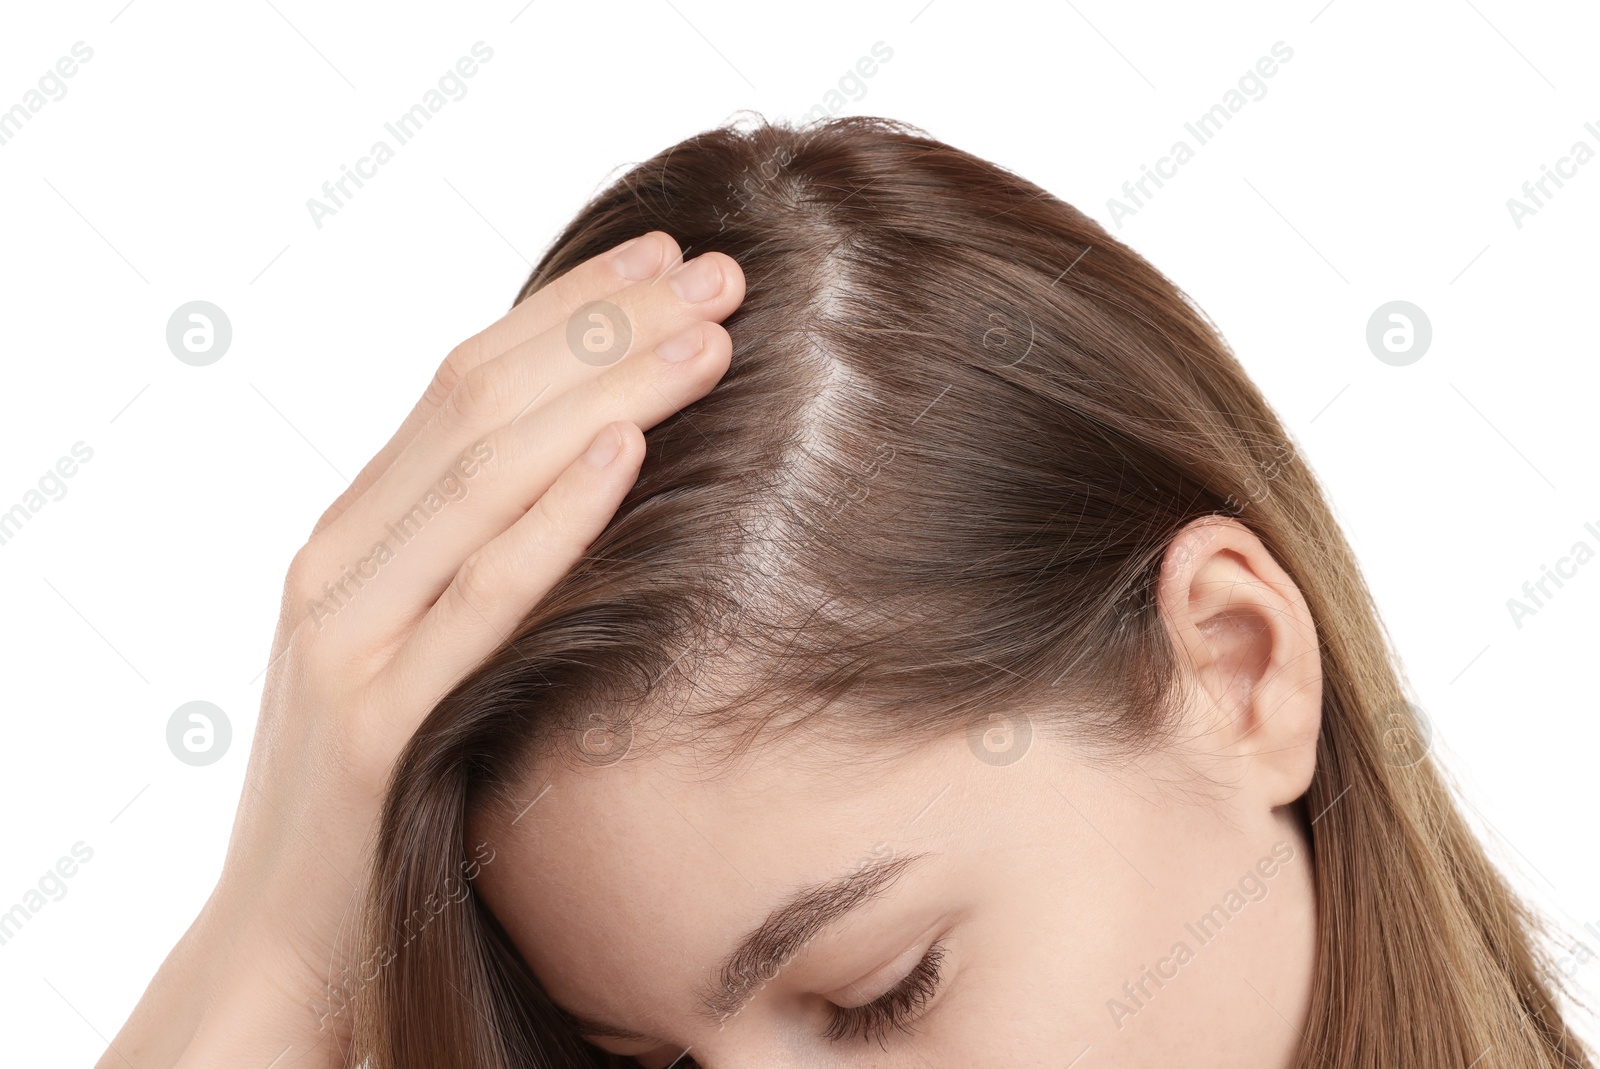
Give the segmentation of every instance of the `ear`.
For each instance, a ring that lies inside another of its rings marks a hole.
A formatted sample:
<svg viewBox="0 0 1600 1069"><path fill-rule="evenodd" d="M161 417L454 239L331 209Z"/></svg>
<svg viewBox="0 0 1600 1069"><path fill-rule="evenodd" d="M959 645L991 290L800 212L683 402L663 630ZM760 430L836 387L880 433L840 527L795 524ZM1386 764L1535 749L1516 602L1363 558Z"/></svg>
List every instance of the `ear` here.
<svg viewBox="0 0 1600 1069"><path fill-rule="evenodd" d="M1305 792L1314 774L1323 685L1319 643L1313 618L1298 587L1249 528L1229 517L1207 516L1187 524L1167 547L1156 598L1194 707L1192 711L1213 755L1239 758L1241 787L1272 808L1292 803Z"/></svg>

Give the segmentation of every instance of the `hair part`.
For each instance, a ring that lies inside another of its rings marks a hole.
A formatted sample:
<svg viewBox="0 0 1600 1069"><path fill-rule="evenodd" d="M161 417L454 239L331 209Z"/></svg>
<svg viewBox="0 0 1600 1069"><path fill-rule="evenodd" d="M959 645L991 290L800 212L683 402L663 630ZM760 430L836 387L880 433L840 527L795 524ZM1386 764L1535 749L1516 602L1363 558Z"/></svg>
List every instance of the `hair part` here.
<svg viewBox="0 0 1600 1069"><path fill-rule="evenodd" d="M798 128L765 122L707 130L634 167L588 203L540 260L517 301L590 257L651 228L672 233L689 256L719 249L742 265L747 297L725 323L734 343L731 368L710 394L651 428L641 474L605 531L506 644L437 704L399 760L386 801L364 931L367 952L385 944L466 854L469 819L509 804L502 792L542 759L590 760L585 731L633 745L690 746L731 757L773 733L823 723L842 748L896 746L964 729L998 708L1115 753L1160 745L1180 708L1178 669L1152 594L1166 548L1177 530L1206 514L1237 516L1299 585L1318 628L1325 688L1315 777L1303 800L1315 861L1318 931L1311 1009L1297 1066L1466 1066L1490 1050L1495 1064L1589 1069L1591 1060L1554 1005L1558 979L1535 943L1539 923L1485 856L1430 756L1404 765L1384 745L1390 716L1405 714L1403 681L1356 563L1309 468L1213 327L1173 283L1084 214L1013 173L884 118L840 118ZM355 1052L375 1069L625 1065L573 1036L490 912L472 897L444 912L357 992Z"/></svg>

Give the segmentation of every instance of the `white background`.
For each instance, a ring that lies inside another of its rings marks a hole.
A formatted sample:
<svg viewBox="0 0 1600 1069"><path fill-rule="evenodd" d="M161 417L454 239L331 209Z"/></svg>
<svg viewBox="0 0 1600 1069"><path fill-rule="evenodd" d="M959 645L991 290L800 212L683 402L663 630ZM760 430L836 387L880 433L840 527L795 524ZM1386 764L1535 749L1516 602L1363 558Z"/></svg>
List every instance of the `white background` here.
<svg viewBox="0 0 1600 1069"><path fill-rule="evenodd" d="M803 116L880 40L894 53L839 111L893 116L1032 179L1104 223L1184 287L1215 320L1326 482L1474 821L1521 886L1564 925L1600 924L1594 788L1600 728L1594 680L1600 561L1589 563L1518 629L1506 602L1580 540L1600 551L1595 435L1598 160L1587 164L1518 228L1506 202L1581 139L1600 149L1596 12L1577 3L1346 0L1218 5L946 0L777 6L704 0L327 5L298 0L102 0L9 6L0 38L0 110L14 105L79 40L94 56L0 151L0 297L6 400L0 423L0 511L16 503L80 440L94 455L0 552L5 698L0 767L0 911L12 906L80 840L94 855L0 952L0 1039L8 1065L91 1064L204 899L219 869L242 776L285 567L320 513L399 423L450 346L503 313L543 247L589 196L624 167L749 108L772 118ZM320 230L305 206L481 39L494 58ZM1294 52L1254 99L1138 212L1114 228L1107 204L1280 40ZM207 768L180 764L164 741L170 713L197 698L223 707L236 733L227 755ZM164 325L177 306L199 298L225 309L235 338L220 362L193 368L167 350ZM1367 350L1366 322L1376 307L1411 300L1432 319L1433 346L1412 366L1390 367ZM1600 1003L1600 961L1575 978Z"/></svg>

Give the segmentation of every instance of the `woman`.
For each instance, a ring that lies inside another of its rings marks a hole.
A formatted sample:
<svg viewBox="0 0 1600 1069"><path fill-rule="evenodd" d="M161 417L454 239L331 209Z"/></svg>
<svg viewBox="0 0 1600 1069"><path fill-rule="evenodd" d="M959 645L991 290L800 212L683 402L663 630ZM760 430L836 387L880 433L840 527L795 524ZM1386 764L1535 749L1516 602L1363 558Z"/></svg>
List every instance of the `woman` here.
<svg viewBox="0 0 1600 1069"><path fill-rule="evenodd" d="M219 885L113 1045L136 1065L360 1064L382 1069L537 1066L935 1066L1590 1067L1590 1056L1564 1024L1534 918L1484 856L1430 758L1357 567L1308 468L1216 333L1168 280L1068 204L990 164L882 119L842 119L815 126L713 130L638 166L585 208L539 264L508 315L454 350L407 422L324 516L293 563L242 803Z"/></svg>

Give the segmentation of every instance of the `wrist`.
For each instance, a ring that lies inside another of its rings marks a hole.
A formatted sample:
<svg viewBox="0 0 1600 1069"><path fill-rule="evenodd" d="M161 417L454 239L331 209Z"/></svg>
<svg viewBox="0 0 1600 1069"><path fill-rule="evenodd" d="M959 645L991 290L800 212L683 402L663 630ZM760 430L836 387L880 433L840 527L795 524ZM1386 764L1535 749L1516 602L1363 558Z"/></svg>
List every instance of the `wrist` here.
<svg viewBox="0 0 1600 1069"><path fill-rule="evenodd" d="M308 949L300 931L257 909L240 918L230 909L217 908L204 922L213 949L205 1005L174 1069L209 1069L222 1066L327 1067L343 1066L348 1044L350 1019L348 1009L326 981L341 971L324 953Z"/></svg>

